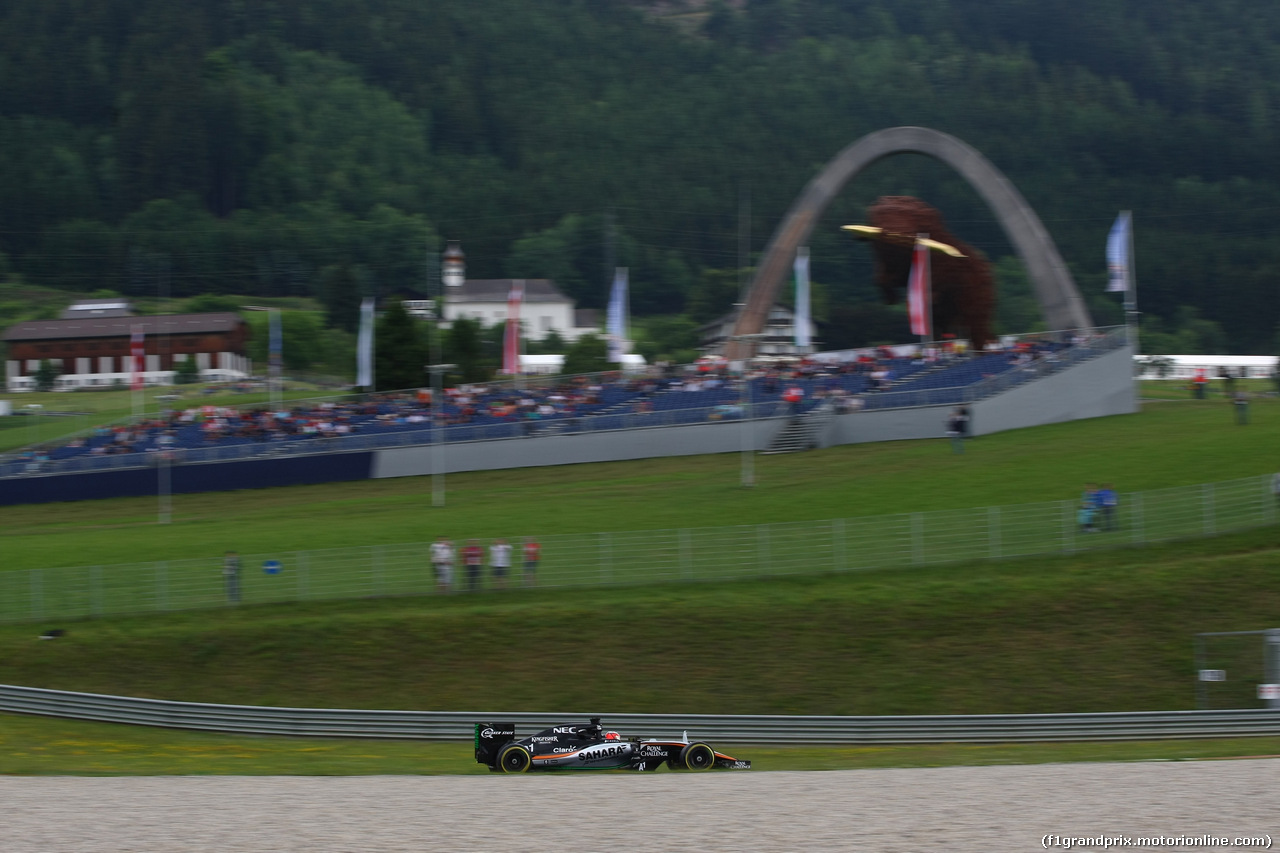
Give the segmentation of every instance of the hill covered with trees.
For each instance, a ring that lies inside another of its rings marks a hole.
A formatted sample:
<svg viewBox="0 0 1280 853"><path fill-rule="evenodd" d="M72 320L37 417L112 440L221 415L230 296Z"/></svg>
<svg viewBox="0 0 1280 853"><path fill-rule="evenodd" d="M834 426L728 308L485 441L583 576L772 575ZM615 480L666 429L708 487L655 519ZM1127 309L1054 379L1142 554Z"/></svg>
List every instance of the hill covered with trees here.
<svg viewBox="0 0 1280 853"><path fill-rule="evenodd" d="M748 0L637 5L616 0L186 0L9 0L0 23L0 272L45 287L154 295L161 280L172 295L308 296L349 305L351 288L387 295L425 291L443 238L462 240L471 277L551 277L586 308L605 304L611 264L630 266L635 315L687 315L654 327L680 331L725 309L780 216L814 172L850 141L884 127L915 124L950 132L976 147L1011 178L1043 218L1101 322L1119 321L1118 304L1103 293L1105 236L1119 209L1133 209L1146 351L1271 352L1276 336L1280 163L1274 156L1280 113L1280 22L1237 0L1071 0ZM826 343L836 346L907 337L901 313L877 304L869 250L838 232L881 194L915 194L942 209L954 231L992 257L1000 278L1002 331L1022 331L1038 321L1024 274L989 211L959 177L927 158L905 155L880 162L847 188L814 233L813 270Z"/></svg>

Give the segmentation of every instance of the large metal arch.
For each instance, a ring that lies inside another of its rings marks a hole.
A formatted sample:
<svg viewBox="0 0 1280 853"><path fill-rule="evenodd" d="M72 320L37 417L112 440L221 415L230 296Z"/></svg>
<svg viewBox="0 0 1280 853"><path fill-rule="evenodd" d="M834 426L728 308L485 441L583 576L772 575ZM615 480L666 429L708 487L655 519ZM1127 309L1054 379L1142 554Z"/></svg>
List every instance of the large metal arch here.
<svg viewBox="0 0 1280 853"><path fill-rule="evenodd" d="M1092 328L1091 318L1079 291L1041 220L1013 184L976 149L948 134L930 128L905 126L881 130L863 137L846 147L806 186L772 236L755 273L746 301L734 326L733 337L761 333L769 311L792 266L798 247L807 243L818 217L849 181L875 161L900 153L920 153L936 158L954 169L977 191L993 212L1024 263L1049 329ZM751 352L745 341L731 341L727 351L731 358L742 358Z"/></svg>

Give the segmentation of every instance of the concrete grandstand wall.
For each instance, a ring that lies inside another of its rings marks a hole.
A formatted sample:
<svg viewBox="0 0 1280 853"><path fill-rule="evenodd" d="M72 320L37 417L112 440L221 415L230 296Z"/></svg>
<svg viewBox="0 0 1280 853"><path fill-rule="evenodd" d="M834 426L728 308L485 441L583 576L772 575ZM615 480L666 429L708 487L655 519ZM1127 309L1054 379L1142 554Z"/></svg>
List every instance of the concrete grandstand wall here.
<svg viewBox="0 0 1280 853"><path fill-rule="evenodd" d="M466 442L442 446L440 454L441 470L448 473L481 470L492 470L733 452L742 450L744 442L742 421L734 421L592 433L576 433L500 441ZM432 474L435 449L430 446L377 450L371 475L374 479ZM747 423L746 441L754 450L764 450L785 423L785 418L766 418Z"/></svg>
<svg viewBox="0 0 1280 853"><path fill-rule="evenodd" d="M1123 346L1098 357L970 404L971 435L979 435L1073 420L1135 413L1138 408L1132 365L1133 348ZM865 411L835 416L820 439L821 446L905 440L937 438L945 435L946 421L955 405L940 405Z"/></svg>

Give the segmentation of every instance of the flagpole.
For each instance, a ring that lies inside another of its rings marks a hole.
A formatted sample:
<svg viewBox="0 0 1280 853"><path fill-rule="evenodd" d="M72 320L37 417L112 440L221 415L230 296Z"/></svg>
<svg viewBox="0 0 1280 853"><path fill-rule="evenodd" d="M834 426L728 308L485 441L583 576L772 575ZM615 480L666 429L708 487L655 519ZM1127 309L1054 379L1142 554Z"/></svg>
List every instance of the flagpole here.
<svg viewBox="0 0 1280 853"><path fill-rule="evenodd" d="M1135 355L1139 353L1139 332L1137 319L1136 278L1133 243L1132 211L1123 211L1129 226L1127 230L1126 251L1128 286L1125 292L1124 305L1127 338Z"/></svg>

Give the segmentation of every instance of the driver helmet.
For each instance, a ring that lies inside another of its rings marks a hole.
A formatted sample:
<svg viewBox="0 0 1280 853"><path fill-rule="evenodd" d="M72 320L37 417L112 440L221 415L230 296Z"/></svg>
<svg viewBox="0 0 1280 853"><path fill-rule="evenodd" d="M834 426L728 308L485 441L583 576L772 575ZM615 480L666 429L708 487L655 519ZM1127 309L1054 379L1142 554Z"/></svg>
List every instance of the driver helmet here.
<svg viewBox="0 0 1280 853"><path fill-rule="evenodd" d="M604 739L608 741L613 741L620 740L620 736L618 732L614 731L606 731L604 734Z"/></svg>

